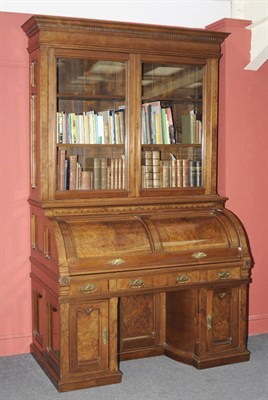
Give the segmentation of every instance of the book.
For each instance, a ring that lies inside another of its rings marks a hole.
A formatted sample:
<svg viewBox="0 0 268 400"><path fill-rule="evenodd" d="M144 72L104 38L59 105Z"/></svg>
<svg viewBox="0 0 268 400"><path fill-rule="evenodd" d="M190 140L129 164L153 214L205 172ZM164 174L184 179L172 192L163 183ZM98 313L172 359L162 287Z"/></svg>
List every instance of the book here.
<svg viewBox="0 0 268 400"><path fill-rule="evenodd" d="M190 183L189 178L189 160L187 159L183 159L182 162L182 179L183 187L189 187Z"/></svg>
<svg viewBox="0 0 268 400"><path fill-rule="evenodd" d="M64 190L65 188L65 159L66 151L62 149L59 149L58 152L58 180L57 189L60 190Z"/></svg>
<svg viewBox="0 0 268 400"><path fill-rule="evenodd" d="M85 171L83 170L81 174L81 190L89 190L91 187L91 171Z"/></svg>
<svg viewBox="0 0 268 400"><path fill-rule="evenodd" d="M191 187L195 187L197 185L196 172L196 161L194 160L189 160L189 186Z"/></svg>
<svg viewBox="0 0 268 400"><path fill-rule="evenodd" d="M69 155L69 190L76 190L77 174L77 162L78 156L76 155L71 155L73 154Z"/></svg>
<svg viewBox="0 0 268 400"><path fill-rule="evenodd" d="M170 187L176 187L177 185L177 162L176 157L172 154L170 154L171 161L170 162Z"/></svg>
<svg viewBox="0 0 268 400"><path fill-rule="evenodd" d="M125 189L126 185L126 179L125 175L126 167L126 162L125 155L123 155L121 156L122 164L122 189Z"/></svg>
<svg viewBox="0 0 268 400"><path fill-rule="evenodd" d="M57 112L57 122L56 126L57 138L57 142L58 144L63 143L63 112Z"/></svg>
<svg viewBox="0 0 268 400"><path fill-rule="evenodd" d="M80 163L78 162L77 161L76 170L76 190L80 190L81 189L82 173L82 167Z"/></svg>
<svg viewBox="0 0 268 400"><path fill-rule="evenodd" d="M165 110L167 117L168 125L169 139L169 143L174 144L176 143L175 132L175 128L173 120L172 110L171 107L166 107Z"/></svg>
<svg viewBox="0 0 268 400"><path fill-rule="evenodd" d="M180 159L175 160L177 161L177 179L176 186L178 187L182 187L183 185L183 161L184 160Z"/></svg>
<svg viewBox="0 0 268 400"><path fill-rule="evenodd" d="M65 160L64 180L64 190L69 190L69 163L70 165L69 160L67 157Z"/></svg>
<svg viewBox="0 0 268 400"><path fill-rule="evenodd" d="M142 107L142 144L148 144L148 135L147 131L146 116L145 109L143 105Z"/></svg>
<svg viewBox="0 0 268 400"><path fill-rule="evenodd" d="M70 113L70 142L71 144L75 144L77 143L76 136L77 132L76 131L76 114L74 113Z"/></svg>
<svg viewBox="0 0 268 400"><path fill-rule="evenodd" d="M116 110L115 109L115 114L118 118L118 126L119 130L118 141L117 143L119 144L123 144L125 141L126 130L125 115L125 108L124 106L120 106L122 107Z"/></svg>
<svg viewBox="0 0 268 400"><path fill-rule="evenodd" d="M103 189L107 189L107 158L103 158L105 157L101 158L100 159L100 188Z"/></svg>
<svg viewBox="0 0 268 400"><path fill-rule="evenodd" d="M170 187L170 165L169 160L163 160L162 163L162 186L163 188L167 188Z"/></svg>
<svg viewBox="0 0 268 400"><path fill-rule="evenodd" d="M110 130L111 130L110 112L109 110L106 110L98 112L98 116L102 117L103 119L103 133L104 131L103 139L103 143L107 144L112 143L111 138L111 134Z"/></svg>
<svg viewBox="0 0 268 400"><path fill-rule="evenodd" d="M165 107L161 109L162 128L162 140L163 144L170 144L170 140L169 127L167 115Z"/></svg>
<svg viewBox="0 0 268 400"><path fill-rule="evenodd" d="M196 120L196 125L195 129L196 129L195 139L197 144L201 144L202 138L202 122L200 120Z"/></svg>
<svg viewBox="0 0 268 400"><path fill-rule="evenodd" d="M148 150L143 152L144 160L144 166L145 164L144 173L144 179L145 183L144 187L146 188L150 188L153 187L153 166L152 151Z"/></svg>
<svg viewBox="0 0 268 400"><path fill-rule="evenodd" d="M160 101L150 102L151 107L150 110L151 125L152 131L151 135L153 139L153 143L156 144L161 144L163 143L162 134L162 123L161 110L161 106Z"/></svg>
<svg viewBox="0 0 268 400"><path fill-rule="evenodd" d="M145 121L146 127L146 136L147 134L146 143L148 144L152 144L153 142L152 135L151 120L150 116L151 110L151 104L149 103L144 103L142 106L144 110Z"/></svg>
<svg viewBox="0 0 268 400"><path fill-rule="evenodd" d="M152 152L152 187L155 188L159 188L160 186L160 151L155 150L153 151Z"/></svg>
<svg viewBox="0 0 268 400"><path fill-rule="evenodd" d="M86 114L88 118L88 128L89 144L95 144L95 122L94 111L87 111Z"/></svg>
<svg viewBox="0 0 268 400"><path fill-rule="evenodd" d="M201 160L196 160L196 185L197 187L201 187L202 185L202 165Z"/></svg>
<svg viewBox="0 0 268 400"><path fill-rule="evenodd" d="M94 162L93 169L93 188L96 190L101 189L101 159L99 158L94 158L93 161Z"/></svg>
<svg viewBox="0 0 268 400"><path fill-rule="evenodd" d="M191 113L182 115L182 144L195 144L196 142L196 116L194 112L189 112Z"/></svg>
<svg viewBox="0 0 268 400"><path fill-rule="evenodd" d="M84 112L83 111L83 116L84 132L84 142L85 144L89 144L89 130L88 115Z"/></svg>

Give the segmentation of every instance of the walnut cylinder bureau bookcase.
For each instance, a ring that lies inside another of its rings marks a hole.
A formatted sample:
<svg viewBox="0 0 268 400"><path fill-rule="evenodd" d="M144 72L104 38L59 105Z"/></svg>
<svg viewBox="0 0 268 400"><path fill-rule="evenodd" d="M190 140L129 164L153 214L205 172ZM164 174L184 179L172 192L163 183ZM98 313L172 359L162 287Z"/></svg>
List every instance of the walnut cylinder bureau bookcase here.
<svg viewBox="0 0 268 400"><path fill-rule="evenodd" d="M245 231L237 217L225 207L226 198L217 194L217 143L218 75L221 44L228 34L206 30L57 17L33 16L22 27L28 38L29 63L31 184L29 201L31 209L31 265L33 332L31 352L60 392L121 382L120 361L163 354L200 369L249 360L247 341L248 290L252 260Z"/></svg>

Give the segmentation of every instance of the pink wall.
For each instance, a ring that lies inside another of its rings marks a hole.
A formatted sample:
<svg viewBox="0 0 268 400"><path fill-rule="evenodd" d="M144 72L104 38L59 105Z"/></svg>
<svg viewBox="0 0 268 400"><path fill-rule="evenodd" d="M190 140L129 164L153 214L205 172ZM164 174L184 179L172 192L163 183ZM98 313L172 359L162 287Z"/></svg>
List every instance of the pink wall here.
<svg viewBox="0 0 268 400"><path fill-rule="evenodd" d="M29 352L29 345L31 338L31 328L30 283L29 274L30 270L29 259L30 242L29 233L29 207L27 202L29 183L29 167L28 98L28 64L27 39L20 27L22 23L26 21L29 16L21 14L0 13L1 45L0 73L1 81L0 90L1 96L0 137L1 143L0 147L1 151L0 164L1 187L0 191L1 217L0 227L1 233L0 296L0 355L6 355Z"/></svg>
<svg viewBox="0 0 268 400"><path fill-rule="evenodd" d="M249 32L244 30L241 21L237 24L231 20L224 20L219 23L219 30L233 31L232 35L226 42L222 64L220 111L220 119L222 123L220 131L220 166L219 183L220 193L229 196L228 207L240 217L247 229L255 261L250 296L250 334L268 332L268 303L265 288L267 284L267 228L268 224L266 208L267 200L267 135L265 131L267 112L267 90L265 93L265 78L267 85L268 63L256 72L242 70L249 60ZM27 201L29 183L28 172L29 168L28 129L28 66L27 39L20 27L30 15L11 13L1 13L1 58L0 62L1 78L1 129L0 133L1 143L1 218L0 227L1 231L0 300L0 355L9 355L29 352L29 345L31 341L30 267L28 258L30 246L29 225L29 209Z"/></svg>
<svg viewBox="0 0 268 400"><path fill-rule="evenodd" d="M266 61L258 71L250 71L244 69L250 60L250 47L251 31L244 28L250 25L250 21L231 19L224 19L209 26L208 29L232 33L225 41L223 47L223 55L220 66L219 134L219 193L226 196L230 199L226 206L236 214L243 223L248 234L251 249L255 264L252 273L252 283L250 287L249 315L249 334L268 332L268 193L268 61Z"/></svg>

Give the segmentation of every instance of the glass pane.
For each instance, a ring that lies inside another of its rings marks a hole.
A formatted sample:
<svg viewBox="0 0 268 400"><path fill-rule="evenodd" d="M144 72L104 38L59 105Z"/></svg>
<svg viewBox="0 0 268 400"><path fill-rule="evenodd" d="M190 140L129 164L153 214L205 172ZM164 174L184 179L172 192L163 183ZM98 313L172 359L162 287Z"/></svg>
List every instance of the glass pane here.
<svg viewBox="0 0 268 400"><path fill-rule="evenodd" d="M124 97L125 91L125 62L88 59L58 58L57 66L58 80L58 93L72 94L97 95L104 96L102 95L119 96Z"/></svg>
<svg viewBox="0 0 268 400"><path fill-rule="evenodd" d="M125 155L126 119L125 97L126 87L126 62L105 60L57 58L57 142L58 146L57 159L57 190L119 190L126 189Z"/></svg>
<svg viewBox="0 0 268 400"><path fill-rule="evenodd" d="M182 65L151 63L144 63L142 67L142 181L141 186L146 189L151 188L177 188L202 187L202 109L203 87L203 66L195 65Z"/></svg>

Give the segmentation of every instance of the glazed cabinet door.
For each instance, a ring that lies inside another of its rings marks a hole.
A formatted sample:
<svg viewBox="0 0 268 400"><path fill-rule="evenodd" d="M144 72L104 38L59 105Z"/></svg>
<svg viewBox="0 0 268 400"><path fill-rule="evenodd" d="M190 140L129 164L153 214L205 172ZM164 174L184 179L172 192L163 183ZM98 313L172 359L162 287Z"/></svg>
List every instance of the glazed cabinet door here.
<svg viewBox="0 0 268 400"><path fill-rule="evenodd" d="M72 373L77 373L94 371L94 372L106 370L108 369L108 342L109 338L108 325L108 301L100 301L98 302L89 302L74 304L70 304L70 367Z"/></svg>
<svg viewBox="0 0 268 400"><path fill-rule="evenodd" d="M52 151L53 157L54 172L52 192L58 199L69 198L106 197L115 196L126 196L129 187L128 178L128 158L127 154L128 142L127 133L128 113L126 97L127 93L126 79L128 68L128 55L113 54L102 52L80 52L75 55L59 50L51 53L51 63L55 74L56 110L53 103L51 107L51 114L55 116L55 123L56 133Z"/></svg>
<svg viewBox="0 0 268 400"><path fill-rule="evenodd" d="M210 132L206 128L209 124L209 118L203 106L203 99L211 89L205 84L207 71L206 60L201 60L198 64L193 59L190 64L181 58L169 60L169 58L155 59L151 56L143 56L141 68L142 72L141 87L142 98L141 115L142 125L141 134L141 194L145 196L152 195L166 194L170 195L187 193L196 194L204 193L206 184L204 174L206 162L204 148L206 139L209 140Z"/></svg>

